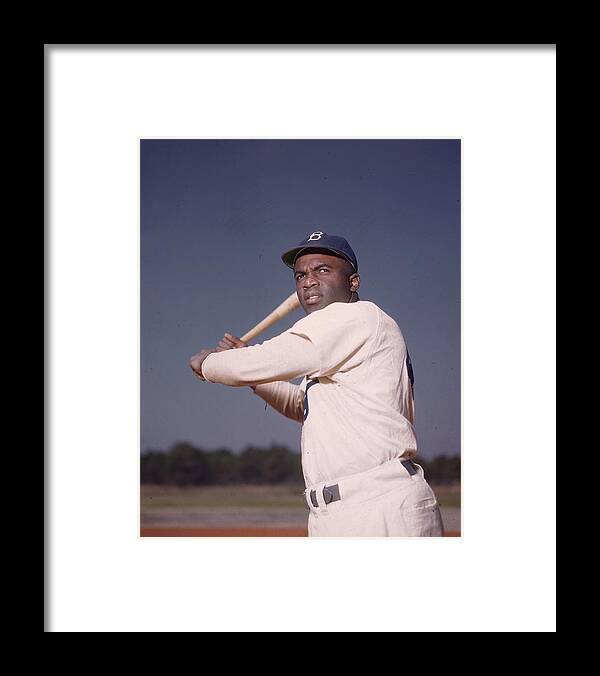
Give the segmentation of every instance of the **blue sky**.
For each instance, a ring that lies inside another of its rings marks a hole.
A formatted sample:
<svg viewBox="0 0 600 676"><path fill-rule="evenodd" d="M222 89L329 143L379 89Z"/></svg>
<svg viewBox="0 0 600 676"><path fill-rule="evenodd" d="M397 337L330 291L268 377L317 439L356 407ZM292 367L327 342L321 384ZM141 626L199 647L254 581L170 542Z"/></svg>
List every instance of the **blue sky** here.
<svg viewBox="0 0 600 676"><path fill-rule="evenodd" d="M213 347L225 331L241 336L294 290L292 272L280 260L281 253L317 229L346 237L357 255L361 277L360 299L373 301L398 322L409 348L415 372L416 428L420 454L425 458L460 452L460 304L461 236L460 140L348 140L245 140L149 139L140 141L141 273L141 450L165 450L180 440L208 450L224 447L237 451L249 444L264 446L279 442L299 451L301 426L277 414L247 388L234 388L198 381L188 368L189 357L203 347ZM301 308L260 336L258 342L279 334L304 314Z"/></svg>

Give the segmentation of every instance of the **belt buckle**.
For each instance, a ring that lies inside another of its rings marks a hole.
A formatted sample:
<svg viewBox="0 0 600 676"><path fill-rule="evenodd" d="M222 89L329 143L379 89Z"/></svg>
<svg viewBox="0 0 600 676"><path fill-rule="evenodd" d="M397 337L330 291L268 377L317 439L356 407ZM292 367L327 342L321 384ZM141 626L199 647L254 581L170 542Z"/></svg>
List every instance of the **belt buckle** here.
<svg viewBox="0 0 600 676"><path fill-rule="evenodd" d="M339 490L337 484L329 487L324 486L322 490L323 499L326 506L327 505L334 501L339 500ZM319 506L316 497L316 489L312 489L309 494L309 497L312 505L316 508Z"/></svg>
<svg viewBox="0 0 600 676"><path fill-rule="evenodd" d="M326 505L330 503L334 500L334 495L328 487L324 487L322 491L323 495L323 500ZM319 506L316 496L316 490L314 489L310 491L310 500L313 506L316 508Z"/></svg>

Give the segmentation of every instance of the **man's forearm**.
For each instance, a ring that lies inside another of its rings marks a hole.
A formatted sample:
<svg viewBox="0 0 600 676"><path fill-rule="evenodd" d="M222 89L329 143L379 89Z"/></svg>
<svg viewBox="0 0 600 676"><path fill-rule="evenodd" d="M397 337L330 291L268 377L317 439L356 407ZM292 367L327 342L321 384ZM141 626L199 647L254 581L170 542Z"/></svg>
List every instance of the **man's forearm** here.
<svg viewBox="0 0 600 676"><path fill-rule="evenodd" d="M274 382L253 386L252 388L256 394L274 409L286 417L300 423L303 421L303 393L301 388L297 385L287 382Z"/></svg>
<svg viewBox="0 0 600 676"><path fill-rule="evenodd" d="M230 350L209 354L202 364L202 375L208 381L237 387L282 381L286 381L318 371L320 366L317 351L310 341L294 334L284 333L261 344L240 349Z"/></svg>

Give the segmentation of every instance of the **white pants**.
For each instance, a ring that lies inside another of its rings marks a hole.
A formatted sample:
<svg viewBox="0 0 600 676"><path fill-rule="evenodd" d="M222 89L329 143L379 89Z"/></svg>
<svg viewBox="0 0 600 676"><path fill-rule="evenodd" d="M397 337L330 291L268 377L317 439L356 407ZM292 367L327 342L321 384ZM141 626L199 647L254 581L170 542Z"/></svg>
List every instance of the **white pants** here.
<svg viewBox="0 0 600 676"><path fill-rule="evenodd" d="M396 458L371 470L307 487L305 494L310 511L308 522L308 537L439 537L443 535L443 527L439 508L435 494L425 479L422 467L413 462L413 474ZM323 495L323 488L337 483L341 500L326 504ZM310 497L310 490L315 490L319 506L315 508Z"/></svg>

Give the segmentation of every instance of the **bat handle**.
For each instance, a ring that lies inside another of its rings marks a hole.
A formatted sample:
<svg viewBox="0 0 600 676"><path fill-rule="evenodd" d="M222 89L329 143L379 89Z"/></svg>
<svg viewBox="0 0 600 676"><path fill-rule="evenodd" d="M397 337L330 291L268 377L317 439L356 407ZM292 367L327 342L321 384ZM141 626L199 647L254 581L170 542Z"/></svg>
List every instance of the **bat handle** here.
<svg viewBox="0 0 600 676"><path fill-rule="evenodd" d="M242 336L241 335L240 340L244 342L248 342L258 335L260 333L260 329L257 328L259 327L255 327L254 329L248 332Z"/></svg>
<svg viewBox="0 0 600 676"><path fill-rule="evenodd" d="M297 296L296 292L294 292L258 324L247 332L239 339L246 343L267 329L288 314L300 307L300 303Z"/></svg>

